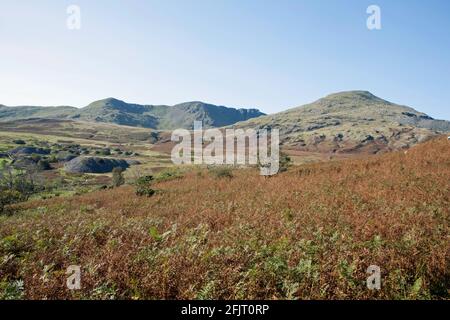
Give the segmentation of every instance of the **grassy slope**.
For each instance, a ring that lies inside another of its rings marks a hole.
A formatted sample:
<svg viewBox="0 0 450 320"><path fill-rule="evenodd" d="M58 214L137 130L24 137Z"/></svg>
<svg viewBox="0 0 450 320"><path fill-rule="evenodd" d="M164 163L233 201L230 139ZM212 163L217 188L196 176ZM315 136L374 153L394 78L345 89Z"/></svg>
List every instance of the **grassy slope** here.
<svg viewBox="0 0 450 320"><path fill-rule="evenodd" d="M233 179L214 179L205 172L189 174L180 180L158 183L160 192L152 198L138 198L130 186L70 198L35 202L24 205L24 212L11 217L0 217L0 280L4 289L13 280L22 279L25 284L25 297L30 298L255 298L427 298L448 297L450 261L448 251L450 176L450 142L444 137L410 149L407 154L401 152L373 157L367 160L353 160L306 165L292 168L290 172L266 180L253 170L237 170ZM65 289L65 268L72 264L82 265L82 290L77 293ZM381 292L368 291L365 286L366 268L373 264L379 265L383 273Z"/></svg>
<svg viewBox="0 0 450 320"><path fill-rule="evenodd" d="M49 117L54 118L64 118L72 115L78 110L73 107L64 106L56 107L41 107L31 106L11 107L7 107L0 104L0 121L11 121L19 119L36 118L45 118Z"/></svg>
<svg viewBox="0 0 450 320"><path fill-rule="evenodd" d="M131 127L105 123L93 123L82 121L47 119L34 119L30 120L19 120L1 123L0 126L0 135L8 134L9 132L28 133L32 135L36 134L74 139L109 142L112 143L122 143L151 142L152 129L148 129Z"/></svg>
<svg viewBox="0 0 450 320"><path fill-rule="evenodd" d="M24 140L27 146L50 148L63 154L67 152L61 150L67 145L77 144L91 151L88 156L107 157L138 161L140 164L133 165L125 174L127 180L133 180L137 175L150 174L173 165L169 155L155 151L150 139L151 129L137 128L107 124L96 124L93 128L92 123L77 121L38 119L38 120L6 122L0 129L0 153L4 153L20 146L12 141L17 140ZM63 162L51 164L53 169L39 173L37 177L39 181L44 181L47 189L34 195L33 198L60 196L68 196L79 193L83 193L97 189L101 186L110 184L112 174L68 174L63 167ZM107 156L95 154L95 150L102 150L108 147L111 151L111 155ZM9 158L0 158L0 172L3 162L9 163ZM137 153L139 155L128 155L124 152ZM122 150L121 154L116 153L117 149ZM55 144L62 147L51 146Z"/></svg>
<svg viewBox="0 0 450 320"><path fill-rule="evenodd" d="M350 91L333 94L312 103L275 114L264 116L235 124L234 127L241 128L279 128L283 140L286 144L296 146L300 150L334 152L350 152L361 151L365 153L376 153L380 151L397 149L414 145L436 135L435 130L443 132L450 131L450 121L433 120L425 114L408 107L394 104L379 98L366 91Z"/></svg>
<svg viewBox="0 0 450 320"><path fill-rule="evenodd" d="M131 104L112 98L96 101L85 107L80 109L69 107L10 107L0 106L0 122L39 118L62 119L70 119L101 123L111 123L115 124L164 130L171 130L179 128L192 128L194 121L202 119L205 127L215 127L228 125L262 115L262 113L255 109L236 109L199 102L188 102L172 106L163 106Z"/></svg>

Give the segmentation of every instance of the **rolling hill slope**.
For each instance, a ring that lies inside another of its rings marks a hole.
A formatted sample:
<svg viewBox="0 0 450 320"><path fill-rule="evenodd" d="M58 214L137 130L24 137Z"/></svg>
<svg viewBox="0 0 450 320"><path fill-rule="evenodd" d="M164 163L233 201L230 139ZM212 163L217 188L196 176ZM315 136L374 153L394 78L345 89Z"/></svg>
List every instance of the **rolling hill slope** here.
<svg viewBox="0 0 450 320"><path fill-rule="evenodd" d="M131 104L114 98L110 98L94 102L85 107L80 109L72 107L35 107L31 106L15 107L8 107L0 105L0 122L37 118L81 120L93 122L111 123L115 124L156 129L161 130L172 130L178 128L184 128L188 129L192 128L194 120L203 120L204 127L217 127L229 125L237 122L246 120L263 115L258 109L238 109L199 102L187 102L173 106L159 105L147 105Z"/></svg>
<svg viewBox="0 0 450 320"><path fill-rule="evenodd" d="M208 288L209 299L449 299L448 284L449 275L448 234L450 179L450 142L444 136L412 148L408 153L395 152L366 159L303 165L265 180L257 170L233 170L233 178L217 179L206 170L189 172L175 179L158 182L151 186L159 191L151 198L137 196L132 185L65 198L60 197L21 204L18 214L0 217L0 255L5 257L2 268L3 281L20 277L26 284L23 294L28 299L111 299L112 294L117 299L196 299ZM96 272L83 272L83 285L80 291L67 290L64 285L67 280L65 269L73 261L82 266L96 266ZM366 290L367 268L371 265L383 266L382 290ZM43 263L53 264L46 274L49 281L42 285Z"/></svg>
<svg viewBox="0 0 450 320"><path fill-rule="evenodd" d="M360 153L371 154L409 147L442 133L450 132L450 121L436 120L427 115L409 107L400 105L381 99L366 91L349 91L332 94L309 104L271 115L265 115L256 109L237 109L198 102L188 102L172 106L160 105L146 105L132 104L112 98L96 101L81 109L70 107L10 107L0 106L0 121L4 127L9 126L12 130L17 125L29 128L39 126L39 120L66 121L76 122L119 125L131 127L140 127L163 131L167 131L179 128L192 129L194 121L203 121L204 128L217 127L225 127L263 129L280 128L282 142L286 148L302 151L326 153ZM42 126L46 126L47 121L41 121Z"/></svg>
<svg viewBox="0 0 450 320"><path fill-rule="evenodd" d="M299 150L329 152L359 152L376 153L386 150L392 150L410 146L428 139L440 133L450 132L450 121L435 120L427 115L417 111L412 108L395 104L377 97L366 91L348 91L329 95L312 103L275 114L265 116L234 124L234 128L267 128L279 128L284 144Z"/></svg>

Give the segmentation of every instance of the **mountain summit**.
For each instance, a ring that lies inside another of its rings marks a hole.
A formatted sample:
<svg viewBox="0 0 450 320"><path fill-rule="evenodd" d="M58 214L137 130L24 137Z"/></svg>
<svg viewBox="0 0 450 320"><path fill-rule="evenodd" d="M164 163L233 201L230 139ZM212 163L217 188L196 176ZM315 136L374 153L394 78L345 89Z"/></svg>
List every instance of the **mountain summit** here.
<svg viewBox="0 0 450 320"><path fill-rule="evenodd" d="M198 101L181 103L173 106L132 104L113 98L96 101L81 109L70 107L10 107L0 106L0 122L23 119L41 118L78 120L101 123L108 123L161 130L172 130L178 128L192 129L194 121L202 121L205 128L230 126L237 128L267 129L276 128L280 130L282 143L286 146L301 151L307 151L333 153L375 153L408 147L441 133L450 132L450 121L436 120L429 116L410 107L396 104L380 98L367 91L347 91L328 95L312 103L270 115L265 115L256 109L238 109L219 106Z"/></svg>
<svg viewBox="0 0 450 320"><path fill-rule="evenodd" d="M199 101L182 103L173 106L161 105L146 105L132 104L113 98L109 98L96 101L81 109L70 107L12 107L0 106L0 121L9 121L36 118L67 119L90 121L149 128L160 130L172 130L178 128L192 129L194 121L203 121L204 127L218 127L233 124L240 121L244 121L264 114L256 109L238 109L204 103Z"/></svg>
<svg viewBox="0 0 450 320"><path fill-rule="evenodd" d="M312 103L284 111L276 114L264 116L235 124L233 127L240 128L279 128L283 143L299 150L329 152L348 152L365 151L373 154L383 150L403 148L425 140L441 132L450 132L450 121L436 120L425 114L406 106L398 105L382 99L367 91L347 91L331 94Z"/></svg>

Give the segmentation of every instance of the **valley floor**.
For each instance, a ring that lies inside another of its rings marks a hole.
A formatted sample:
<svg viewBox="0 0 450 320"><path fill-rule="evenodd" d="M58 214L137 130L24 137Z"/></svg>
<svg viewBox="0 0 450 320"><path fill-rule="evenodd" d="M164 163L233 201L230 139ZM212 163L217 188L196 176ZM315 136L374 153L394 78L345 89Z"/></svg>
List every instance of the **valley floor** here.
<svg viewBox="0 0 450 320"><path fill-rule="evenodd" d="M448 299L450 286L449 210L450 206L450 141L442 137L407 150L358 160L333 161L295 166L286 172L271 178L260 177L255 169L233 170L233 177L216 177L206 170L195 169L176 179L155 183L157 193L151 197L138 197L131 185L70 197L28 202L19 206L19 212L11 216L0 216L0 298L55 299L355 299ZM66 289L66 267L78 264L81 268L81 290ZM367 269L371 264L381 267L381 290L369 290L366 285Z"/></svg>

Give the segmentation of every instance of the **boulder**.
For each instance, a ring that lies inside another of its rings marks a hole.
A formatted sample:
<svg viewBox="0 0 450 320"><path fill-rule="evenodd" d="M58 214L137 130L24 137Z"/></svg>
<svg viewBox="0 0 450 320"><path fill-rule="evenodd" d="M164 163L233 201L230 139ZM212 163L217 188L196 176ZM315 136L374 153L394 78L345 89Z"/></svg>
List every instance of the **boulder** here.
<svg viewBox="0 0 450 320"><path fill-rule="evenodd" d="M137 165L141 164L140 161L134 160L126 160L129 165Z"/></svg>
<svg viewBox="0 0 450 320"><path fill-rule="evenodd" d="M19 147L9 151L10 154L15 155L28 155L35 154L42 155L46 155L50 154L50 150L36 147Z"/></svg>
<svg viewBox="0 0 450 320"><path fill-rule="evenodd" d="M112 172L114 168L119 167L123 169L128 169L129 165L127 161L119 159L108 158L90 157L78 157L66 163L64 166L65 171L72 173L107 173Z"/></svg>
<svg viewBox="0 0 450 320"><path fill-rule="evenodd" d="M62 152L59 152L56 157L58 161L60 161L65 162L70 161L78 157L75 155L65 151Z"/></svg>

